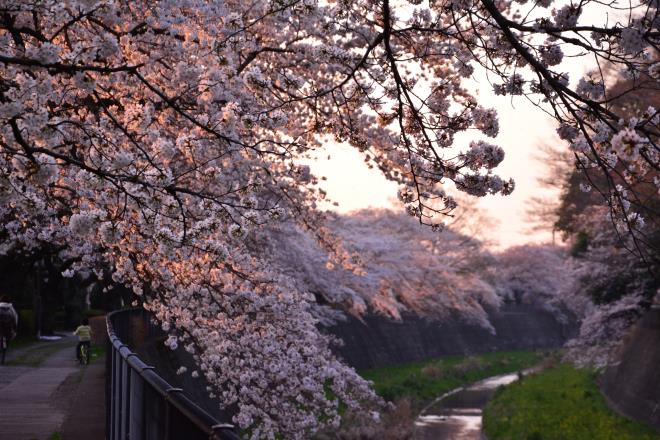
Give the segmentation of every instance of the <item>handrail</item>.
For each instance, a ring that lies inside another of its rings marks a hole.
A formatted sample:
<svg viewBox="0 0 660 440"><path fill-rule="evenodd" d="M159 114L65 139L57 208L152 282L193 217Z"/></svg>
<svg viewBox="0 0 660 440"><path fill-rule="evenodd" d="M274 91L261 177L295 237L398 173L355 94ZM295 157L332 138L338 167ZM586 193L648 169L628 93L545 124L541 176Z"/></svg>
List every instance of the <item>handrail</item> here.
<svg viewBox="0 0 660 440"><path fill-rule="evenodd" d="M134 313L142 309L127 309L110 312L106 318L107 331L109 342L108 364L107 409L106 438L111 440L140 439L150 440L153 438L174 440L171 410L175 410L178 417L182 417L185 424L199 431L199 436L187 436L187 438L204 438L202 435L211 440L239 440L233 425L220 422L184 395L181 389L173 387L156 372L154 368L148 365L122 341L115 331L114 319L121 313ZM160 397L160 402L155 402L153 406L165 404L165 410L155 415L166 420L156 420L157 425L161 423L165 432L152 436L144 426L146 418L145 411L152 411L145 403L144 387L148 387Z"/></svg>

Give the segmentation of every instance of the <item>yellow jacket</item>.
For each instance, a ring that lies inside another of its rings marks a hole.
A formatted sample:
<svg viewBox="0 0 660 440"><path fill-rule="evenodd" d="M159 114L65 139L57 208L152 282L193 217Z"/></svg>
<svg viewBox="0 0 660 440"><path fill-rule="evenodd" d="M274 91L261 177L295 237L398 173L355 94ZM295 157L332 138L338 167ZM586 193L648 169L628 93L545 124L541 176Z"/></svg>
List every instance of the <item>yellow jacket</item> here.
<svg viewBox="0 0 660 440"><path fill-rule="evenodd" d="M81 341L90 341L91 339L91 327L88 325L81 325L74 331L74 335L78 336L78 340Z"/></svg>

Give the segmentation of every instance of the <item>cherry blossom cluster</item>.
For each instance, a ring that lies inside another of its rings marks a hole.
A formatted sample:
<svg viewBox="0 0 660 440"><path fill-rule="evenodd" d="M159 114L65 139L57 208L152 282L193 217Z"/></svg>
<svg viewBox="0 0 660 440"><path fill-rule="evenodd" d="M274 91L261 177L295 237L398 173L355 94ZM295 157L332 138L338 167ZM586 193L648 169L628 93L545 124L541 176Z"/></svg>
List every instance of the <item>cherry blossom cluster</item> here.
<svg viewBox="0 0 660 440"><path fill-rule="evenodd" d="M481 168L492 169L501 163L504 158L504 151L501 147L482 141L474 141L470 143L470 149L466 152L464 156L469 168L475 171L479 170Z"/></svg>
<svg viewBox="0 0 660 440"><path fill-rule="evenodd" d="M660 151L657 147L656 129L660 120L660 113L654 107L649 107L638 113L640 116L620 121L616 124L599 123L592 128L587 129L586 136L570 125L562 125L558 131L559 136L570 141L570 145L576 156L579 166L589 171L595 169L600 172L604 167L612 183L609 188L597 188L605 197L614 221L621 230L644 234L644 196L640 192L640 188L651 187L650 191L660 195L657 176L660 159ZM585 190L590 191L593 185L585 186Z"/></svg>
<svg viewBox="0 0 660 440"><path fill-rule="evenodd" d="M569 257L565 249L548 245L523 245L509 248L496 255L496 261L489 270L491 275L487 279L494 287L498 295L505 302L532 305L551 312L560 323L571 324L585 314L591 302L588 297L579 291L575 261Z"/></svg>
<svg viewBox="0 0 660 440"><path fill-rule="evenodd" d="M486 309L498 307L500 300L492 286L477 268L484 265L489 255L480 242L456 231L450 224L440 235L427 228L422 228L409 216L387 210L354 212L349 216L338 216L329 221L329 226L346 245L348 249L359 252L359 270L338 267L328 268L327 254L308 233L284 225L257 239L253 246L266 251L271 256L272 264L294 279L299 289L311 292L320 299L312 311L323 324L330 325L341 319L344 312L359 316L366 312L375 313L398 319L406 312L439 319L455 316L493 331Z"/></svg>

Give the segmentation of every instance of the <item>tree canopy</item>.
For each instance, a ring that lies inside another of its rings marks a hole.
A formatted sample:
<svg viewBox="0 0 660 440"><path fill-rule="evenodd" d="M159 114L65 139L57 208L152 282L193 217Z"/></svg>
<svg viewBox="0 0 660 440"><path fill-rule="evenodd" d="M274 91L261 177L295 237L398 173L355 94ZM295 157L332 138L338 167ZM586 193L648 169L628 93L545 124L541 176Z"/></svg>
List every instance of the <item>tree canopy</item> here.
<svg viewBox="0 0 660 440"><path fill-rule="evenodd" d="M557 118L560 137L571 142L580 169L600 169L608 185L599 188L614 215L632 231L643 231L643 218L634 208L644 203L633 189L637 184L658 189L657 109L650 108L625 118L615 109L604 72L571 81L561 69L565 56L608 62L631 77L631 88L658 91L658 0L609 5L591 0L569 3L479 0L409 1L262 0L244 1L0 0L0 214L2 221L0 253L33 252L46 243L70 263L66 276L85 270L129 287L170 333L169 345L182 344L197 356L203 372L225 404L239 407L235 421L254 438L303 438L320 426L338 424L340 404L354 408L376 399L368 384L330 354L327 338L318 333L310 305L314 301L260 251L250 248L248 238L272 222L289 221L312 233L331 254L331 263L358 272L359 266L325 226L317 205L324 195L315 177L295 160L328 140L350 143L389 178L402 185L398 195L410 214L437 228L457 204L441 185L449 181L470 195L509 194L514 182L493 174L505 151L487 139L498 134L497 111L480 103L468 87L475 68L488 70L497 94L527 97ZM479 133L463 152L451 147L458 133ZM596 23L582 18L588 9L604 12ZM610 8L616 19L604 18Z"/></svg>

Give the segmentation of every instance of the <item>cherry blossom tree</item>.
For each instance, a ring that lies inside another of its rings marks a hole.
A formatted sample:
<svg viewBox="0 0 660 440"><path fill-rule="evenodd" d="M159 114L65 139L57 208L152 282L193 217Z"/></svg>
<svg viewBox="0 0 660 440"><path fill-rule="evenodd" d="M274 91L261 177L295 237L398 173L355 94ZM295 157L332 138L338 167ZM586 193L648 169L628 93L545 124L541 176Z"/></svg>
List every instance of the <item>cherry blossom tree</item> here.
<svg viewBox="0 0 660 440"><path fill-rule="evenodd" d="M572 85L562 70L562 57L588 55L630 72L635 88L657 86L658 0L633 3L617 22L582 23L580 15L587 7L608 9L594 0L568 4L452 0L428 2L276 0L234 1L0 0L0 215L3 219L1 253L36 252L44 243L56 250L60 259L72 262L65 275L84 270L129 287L170 333L169 346L183 345L198 358L200 369L226 405L237 404L236 423L253 438L304 438L321 426L338 424L340 403L354 408L376 399L366 383L329 353L328 340L316 330L311 295L273 265L269 256L249 247L249 238L270 223L285 219L312 233L323 248L331 251L331 263L355 271L360 270L325 226L317 204L324 196L315 177L295 160L328 140L349 142L389 178L401 184L399 196L410 214L437 228L456 205L441 185L451 181L459 189L475 196L512 192L514 183L492 172L505 156L502 148L482 138L498 135L497 111L479 103L467 84L475 68L485 68L497 77L496 93L525 96L549 110L559 122L559 135L572 142L581 169L599 169L607 176L620 174L620 189L611 178L603 191L614 214L632 230L640 230L642 219L633 209L642 202L625 185L658 185L657 111L651 108L632 118L622 118L613 107L604 76L589 76ZM456 135L467 130L482 133L460 152L452 148ZM626 170L616 168L619 160L626 160Z"/></svg>
<svg viewBox="0 0 660 440"><path fill-rule="evenodd" d="M358 317L368 311L400 320L402 311L439 319L452 316L492 329L487 313L488 308L493 309L499 306L500 299L489 282L484 279L485 269L490 263L490 254L483 249L480 242L448 229L439 234L426 228L420 230L419 225L409 216L387 210L369 210L329 219L328 225L349 250L355 251L354 258L358 259L359 269L351 271L329 264L327 254L310 235L300 230L285 226L262 236L262 240L255 244L256 248L268 252L274 265L297 281L299 290L312 292L317 298L316 308L319 318L332 324L333 319L341 319L341 312L345 311Z"/></svg>
<svg viewBox="0 0 660 440"><path fill-rule="evenodd" d="M570 358L580 364L603 366L616 361L617 351L630 328L644 313L660 290L660 266L654 249L643 248L641 254L650 258L646 259L635 253L629 252L633 245L631 236L613 228L607 210L601 206L590 206L575 218L572 226L587 238L586 244L572 264L576 281L574 293L588 299L587 306L584 310L579 335L568 343ZM652 235L658 237L657 228Z"/></svg>
<svg viewBox="0 0 660 440"><path fill-rule="evenodd" d="M551 258L541 265L546 267L536 273L541 286L546 285L545 280L562 285L561 280L572 281L553 292L555 300L568 306L580 325L579 335L567 343L567 357L578 364L602 367L617 361L618 350L631 326L643 315L660 287L659 269L660 235L659 217L654 214L660 200L660 195L645 194L644 212L649 214L647 223L643 229L643 240L634 241L635 236L627 232L625 224L613 222L609 211L600 201L595 191L584 192L584 187L589 184L588 179L570 168L570 160L557 149L549 152L562 179L553 181L562 191L558 202L544 202L542 220L561 233L567 247L561 266L554 265ZM643 189L637 194L644 194Z"/></svg>
<svg viewBox="0 0 660 440"><path fill-rule="evenodd" d="M498 295L506 302L532 305L550 311L561 322L567 323L573 320L582 318L589 304L589 298L580 292L577 283L577 275L575 263L563 248L546 245L526 245L509 248L495 256L495 262L491 267L491 275L489 280L494 286Z"/></svg>
<svg viewBox="0 0 660 440"><path fill-rule="evenodd" d="M626 160L620 160L616 165L617 174L610 176L592 172L581 173L573 167L571 157L555 147L547 149L546 155L552 162L552 174L542 181L546 185L555 185L560 191L559 203L543 203L543 219L562 234L562 238L567 241L572 257L569 267L574 279L573 289L559 291L564 301L580 299L585 307L573 308L581 322L579 336L569 342L569 357L580 364L603 366L617 361L616 355L626 333L649 306L660 286L660 218L658 209L660 205L660 194L655 187L641 180L624 188L625 183L621 176L636 169ZM637 205L638 214L642 214L645 222L630 235L627 223L611 219L611 211L605 208L597 191L590 191L591 187L606 187L609 178L621 185L618 189L633 194L644 203ZM659 103L660 95L634 89L635 78L618 77L610 88L612 108L628 119ZM650 171L647 177L657 176L657 171Z"/></svg>

